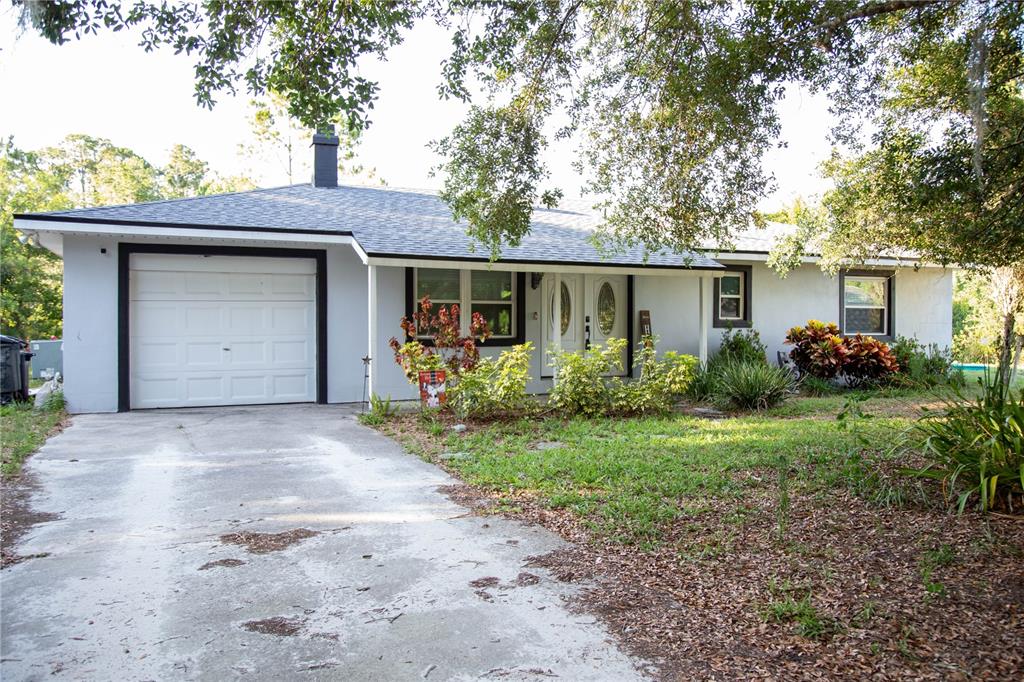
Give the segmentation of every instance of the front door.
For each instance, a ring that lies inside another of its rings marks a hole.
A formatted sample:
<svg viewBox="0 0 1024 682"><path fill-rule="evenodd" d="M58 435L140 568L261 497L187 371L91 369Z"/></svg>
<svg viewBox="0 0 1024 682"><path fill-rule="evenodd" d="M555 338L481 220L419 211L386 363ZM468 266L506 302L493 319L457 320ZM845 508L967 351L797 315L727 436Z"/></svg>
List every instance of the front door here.
<svg viewBox="0 0 1024 682"><path fill-rule="evenodd" d="M542 327L544 335L543 342L547 361L543 373L550 374L550 352L557 334L561 335L562 350L580 352L595 344L605 345L610 338L627 338L627 305L626 298L627 278L623 275L600 275L562 274L560 279L561 313L560 321L555 319L555 297L554 276L550 272L543 278L543 300L544 320ZM626 356L624 352L623 361L625 367Z"/></svg>

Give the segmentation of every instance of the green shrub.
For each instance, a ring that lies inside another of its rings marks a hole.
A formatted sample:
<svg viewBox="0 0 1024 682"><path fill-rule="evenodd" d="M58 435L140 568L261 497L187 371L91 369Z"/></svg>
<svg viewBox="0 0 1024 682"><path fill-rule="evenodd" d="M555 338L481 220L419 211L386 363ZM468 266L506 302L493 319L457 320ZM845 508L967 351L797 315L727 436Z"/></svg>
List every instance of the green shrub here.
<svg viewBox="0 0 1024 682"><path fill-rule="evenodd" d="M692 371L692 377L688 383L685 395L694 401L703 402L711 402L715 398L717 379L721 366L731 362L743 362L755 364L768 364L765 345L761 342L759 333L755 330L736 331L729 329L723 335L718 350L704 366L696 365Z"/></svg>
<svg viewBox="0 0 1024 682"><path fill-rule="evenodd" d="M699 360L694 356L673 351L666 351L662 357L661 363L664 374L668 392L673 399L679 398L687 393L691 384L695 379L699 364Z"/></svg>
<svg viewBox="0 0 1024 682"><path fill-rule="evenodd" d="M942 350L935 344L926 347L914 338L900 336L890 345L899 365L897 380L911 385L931 387L941 384L963 385L963 372L952 366L952 355L948 349Z"/></svg>
<svg viewBox="0 0 1024 682"><path fill-rule="evenodd" d="M971 401L958 392L943 411L924 415L896 447L903 449L920 449L929 462L924 468L906 471L912 475L939 480L947 500L952 499L959 512L963 511L971 500L976 498L978 509L983 512L1000 508L1020 510L1024 505L1024 392L1016 392L997 382L986 382L984 393Z"/></svg>
<svg viewBox="0 0 1024 682"><path fill-rule="evenodd" d="M759 362L748 362L726 361L717 366L713 383L712 398L716 405L725 408L753 409L758 410L770 408L784 401L795 388L795 381L789 370Z"/></svg>
<svg viewBox="0 0 1024 682"><path fill-rule="evenodd" d="M533 346L532 342L525 342L502 352L496 360L482 358L473 369L463 371L457 384L451 387L448 396L449 404L460 417L480 418L502 413L529 411L535 404L526 391L526 386L530 378L529 367Z"/></svg>
<svg viewBox="0 0 1024 682"><path fill-rule="evenodd" d="M756 362L767 363L767 350L760 338L759 332L753 329L734 331L731 327L723 333L718 351L715 357L722 361Z"/></svg>
<svg viewBox="0 0 1024 682"><path fill-rule="evenodd" d="M622 355L627 343L625 339L610 338L604 347L597 343L582 353L571 351L563 351L555 356L551 362L555 375L555 382L549 397L550 403L557 408L571 414L594 416L604 413L611 408L613 391L604 377L610 373L623 371Z"/></svg>
<svg viewBox="0 0 1024 682"><path fill-rule="evenodd" d="M636 379L625 382L613 379L608 382L611 398L611 410L621 414L662 414L668 412L677 398L685 393L693 377L698 362L695 357L670 351L659 360L656 353L657 338L644 338L634 358L634 368L638 370Z"/></svg>
<svg viewBox="0 0 1024 682"><path fill-rule="evenodd" d="M841 372L852 386L859 386L869 384L877 384L885 380L897 371L899 367L895 356L890 349L888 345L871 337L858 334L843 340L847 350Z"/></svg>

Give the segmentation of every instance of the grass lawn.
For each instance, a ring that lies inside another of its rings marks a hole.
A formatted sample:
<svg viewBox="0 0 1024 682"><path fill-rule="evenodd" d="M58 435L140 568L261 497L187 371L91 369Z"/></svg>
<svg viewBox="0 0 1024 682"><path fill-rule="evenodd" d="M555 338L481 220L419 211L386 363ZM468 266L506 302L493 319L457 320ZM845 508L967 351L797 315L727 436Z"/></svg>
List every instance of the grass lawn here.
<svg viewBox="0 0 1024 682"><path fill-rule="evenodd" d="M63 409L51 410L36 410L29 404L20 404L0 406L0 451L2 451L2 463L0 469L4 477L16 476L20 472L23 461L40 447L48 437L61 428L67 416Z"/></svg>
<svg viewBox="0 0 1024 682"><path fill-rule="evenodd" d="M464 433L453 433L441 418L403 415L380 427L416 453L447 468L469 485L460 494L484 509L542 523L573 542L570 548L538 560L565 580L589 579L594 585L584 600L634 652L660 663L665 678L860 676L941 678L1019 673L1024 660L1024 522L1000 517L954 516L935 503L941 494L899 474L901 467L921 463L889 452L889 446L910 424L918 406L942 403L935 393L905 390L863 395L858 408L868 416L841 428L836 416L851 394L795 399L767 413L734 415L717 421L680 413L662 418L537 419L470 425Z"/></svg>

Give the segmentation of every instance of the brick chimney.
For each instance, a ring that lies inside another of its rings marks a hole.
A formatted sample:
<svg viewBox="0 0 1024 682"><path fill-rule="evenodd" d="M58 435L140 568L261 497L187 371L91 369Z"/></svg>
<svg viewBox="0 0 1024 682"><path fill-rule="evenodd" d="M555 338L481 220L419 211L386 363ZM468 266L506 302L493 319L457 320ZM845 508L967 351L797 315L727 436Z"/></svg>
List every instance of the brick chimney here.
<svg viewBox="0 0 1024 682"><path fill-rule="evenodd" d="M327 125L321 127L312 137L312 146L314 150L314 158L312 183L314 187L338 187L338 154L339 138L334 134L334 125Z"/></svg>

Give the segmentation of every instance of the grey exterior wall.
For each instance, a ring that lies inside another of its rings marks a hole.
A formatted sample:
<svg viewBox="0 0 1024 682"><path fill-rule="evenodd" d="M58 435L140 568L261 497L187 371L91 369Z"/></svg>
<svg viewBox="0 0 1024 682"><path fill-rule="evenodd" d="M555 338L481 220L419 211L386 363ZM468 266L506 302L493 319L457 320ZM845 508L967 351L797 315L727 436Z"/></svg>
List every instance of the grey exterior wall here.
<svg viewBox="0 0 1024 682"><path fill-rule="evenodd" d="M72 412L101 412L117 410L117 240L110 237L64 236L64 356L65 392ZM363 358L368 352L367 270L350 246L326 247L328 284L327 339L328 369L328 402L350 402L363 400ZM839 312L839 281L822 273L816 265L804 265L781 279L763 264L754 263L750 282L753 328L758 330L772 360L777 350L789 350L782 342L788 328L811 319L836 322ZM952 307L952 271L930 268L918 270L898 269L895 281L895 333L944 347L951 345ZM698 280L692 276L639 275L635 275L634 335L637 326L636 311L650 310L653 330L660 338L659 349L698 354ZM416 394L394 362L387 340L399 333L398 321L405 313L405 273L402 267L378 267L378 347L371 352L378 374L378 393L398 399L412 399ZM550 389L541 353L541 290L531 288L528 275L525 296L525 338L535 345L528 391L542 394ZM709 351L717 350L723 330L710 328ZM710 285L705 292L709 316L712 294ZM501 348L485 348L483 354L494 357Z"/></svg>

